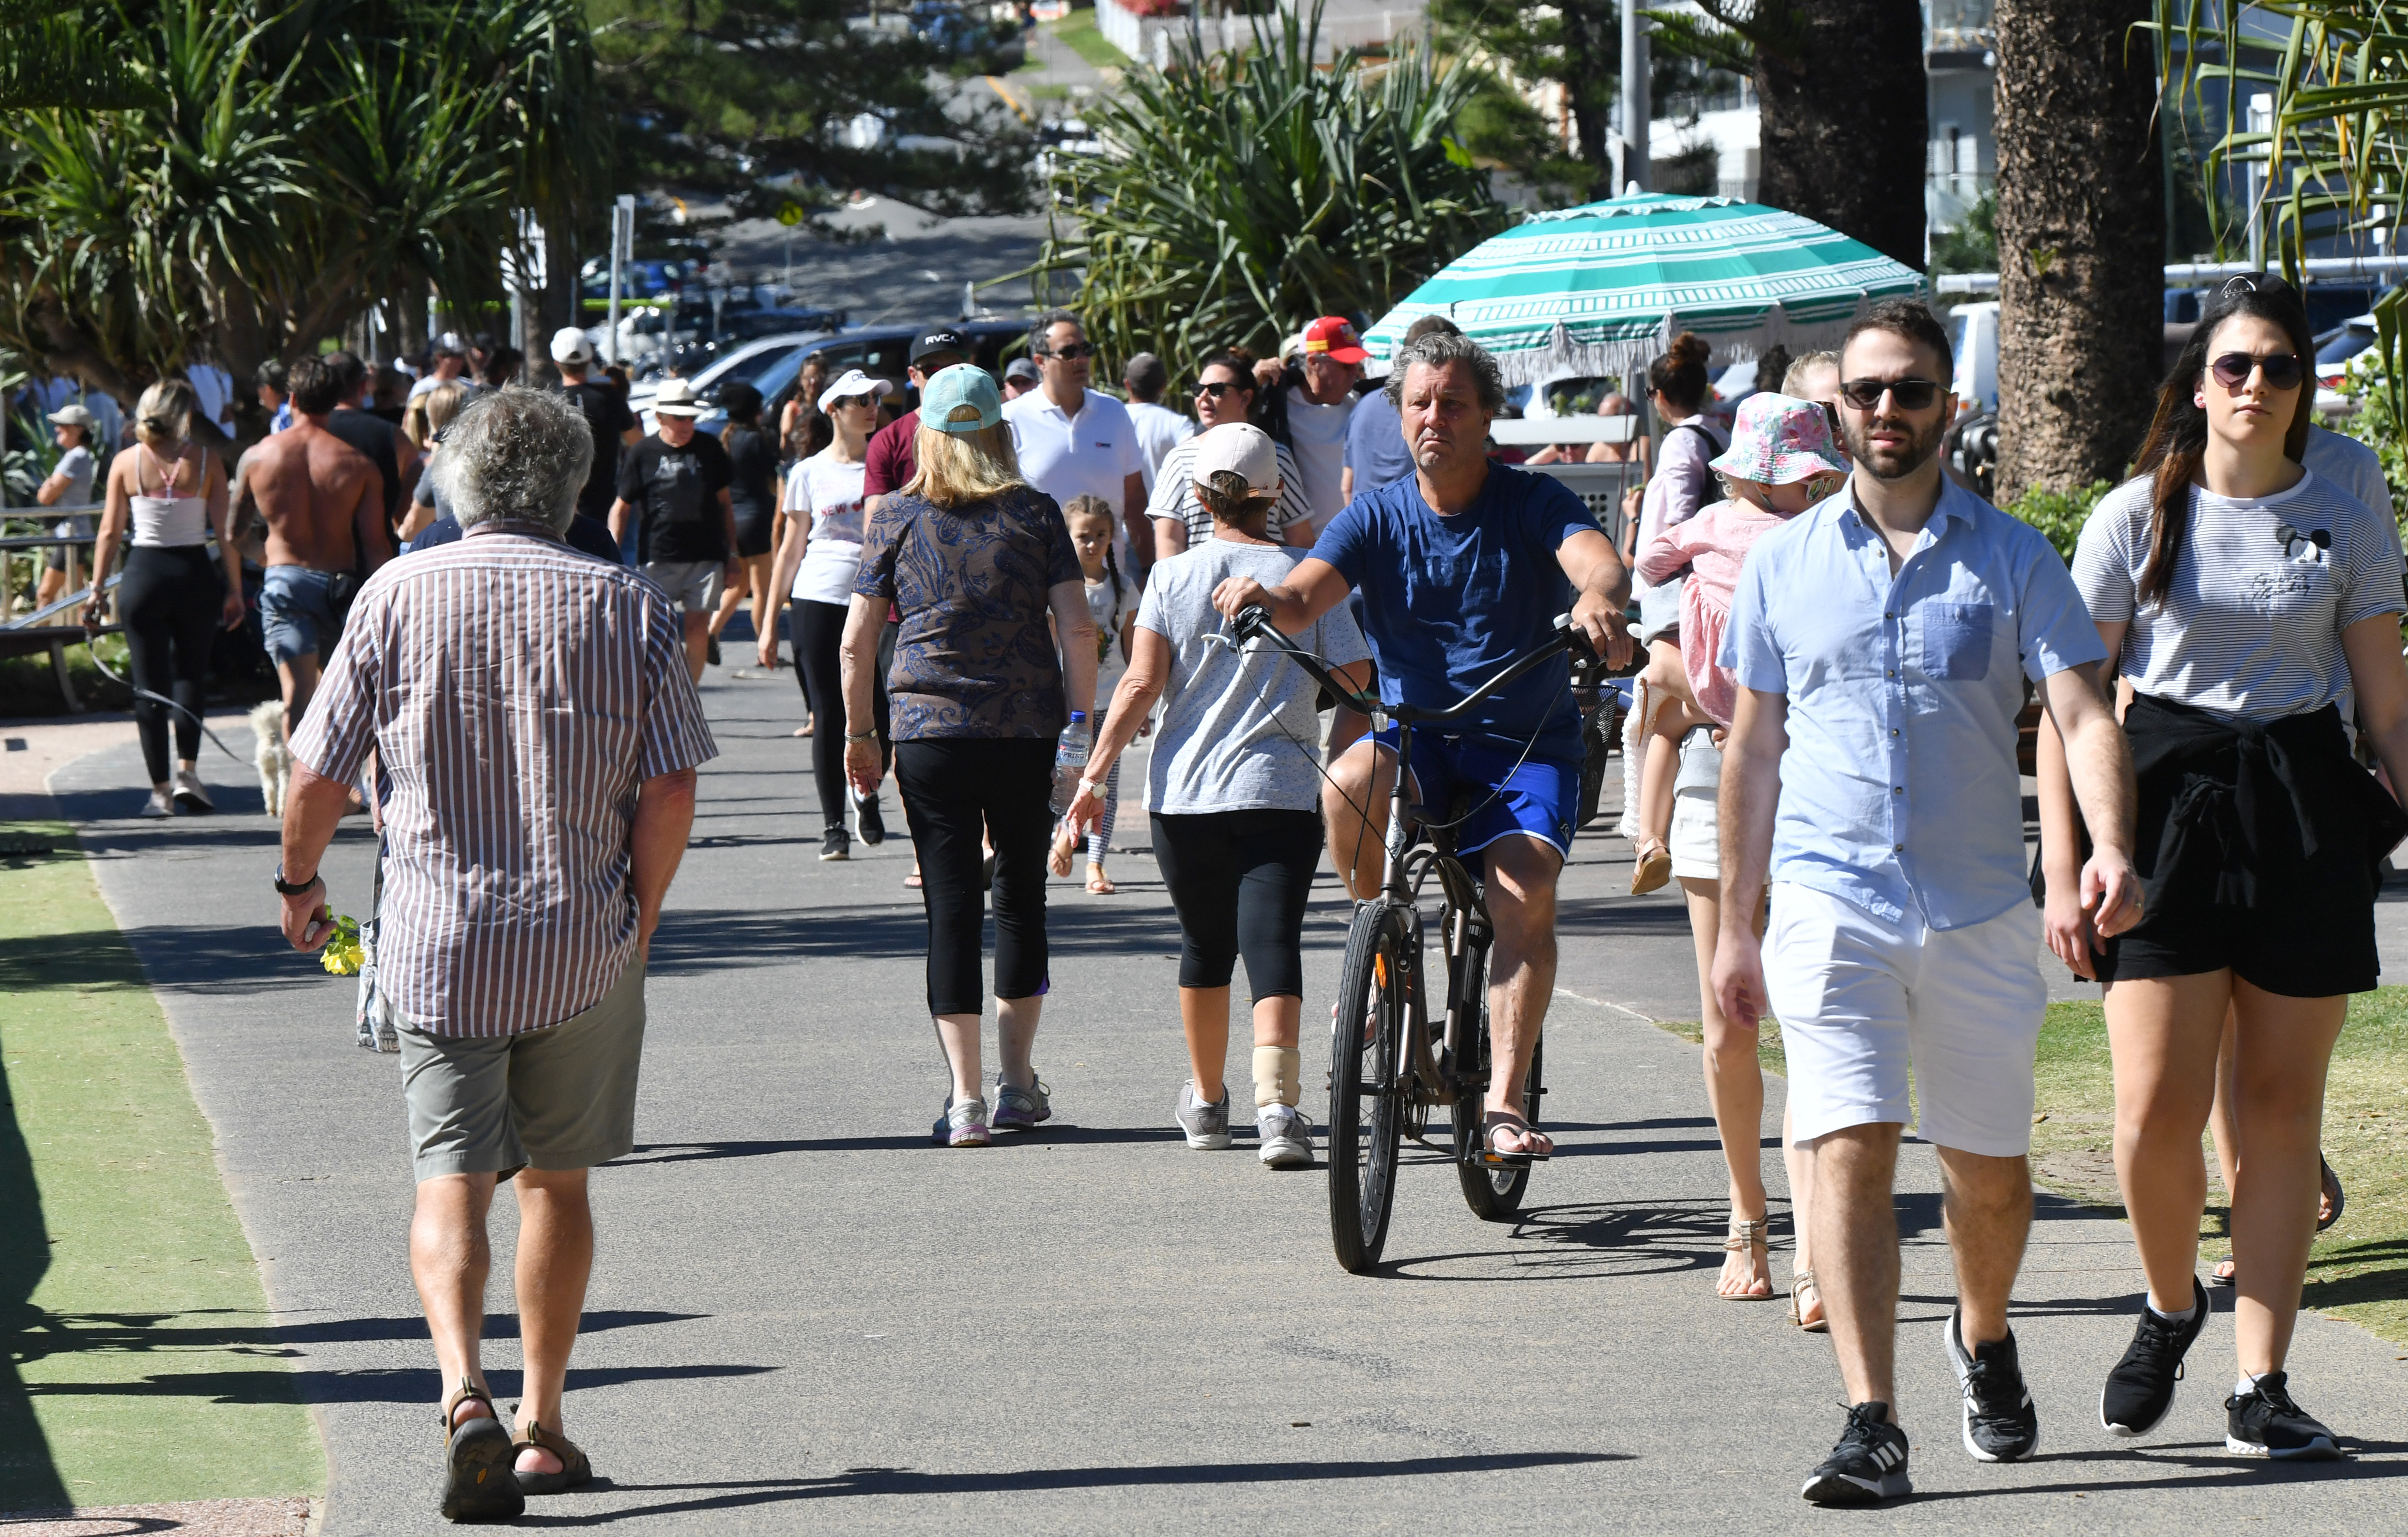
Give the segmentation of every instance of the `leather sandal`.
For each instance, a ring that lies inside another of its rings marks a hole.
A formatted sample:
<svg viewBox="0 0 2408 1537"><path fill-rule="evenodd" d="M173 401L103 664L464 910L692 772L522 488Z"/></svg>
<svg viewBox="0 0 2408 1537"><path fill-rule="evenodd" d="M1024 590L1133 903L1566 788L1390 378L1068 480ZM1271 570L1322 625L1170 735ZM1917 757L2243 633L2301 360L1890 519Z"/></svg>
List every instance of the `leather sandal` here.
<svg viewBox="0 0 2408 1537"><path fill-rule="evenodd" d="M1661 840L1649 837L1641 840L1637 847L1630 884L1631 896L1643 895L1664 887L1670 881L1672 862L1669 850Z"/></svg>
<svg viewBox="0 0 2408 1537"><path fill-rule="evenodd" d="M1498 1132L1511 1129L1519 1132L1526 1140L1533 1135L1541 1135L1523 1117L1509 1112L1485 1112L1482 1132L1482 1162L1488 1167L1524 1167L1538 1161L1544 1161L1552 1156L1552 1141L1546 1152L1529 1151L1509 1152L1498 1149L1496 1142Z"/></svg>
<svg viewBox="0 0 2408 1537"><path fill-rule="evenodd" d="M524 1512L524 1491L512 1470L513 1449L489 1393L477 1389L466 1376L447 1398L441 1412L446 1451L444 1477L438 1503L439 1514L454 1523L514 1519ZM482 1402L489 1413L454 1426L452 1417L463 1401Z"/></svg>
<svg viewBox="0 0 2408 1537"><path fill-rule="evenodd" d="M1809 1321L1805 1317L1810 1293L1814 1302L1821 1302L1819 1287L1812 1270L1795 1272L1790 1292L1789 1321L1807 1332L1825 1333L1828 1329L1828 1315Z"/></svg>
<svg viewBox="0 0 2408 1537"><path fill-rule="evenodd" d="M1768 1219L1747 1220L1733 1218L1730 1222L1727 1235L1721 1246L1726 1253L1753 1254L1756 1252L1767 1252L1769 1265ZM1773 1294L1769 1278L1764 1283L1766 1289L1760 1296L1753 1290L1756 1282L1750 1281L1750 1289L1739 1294L1715 1293L1718 1300L1730 1301L1772 1300Z"/></svg>
<svg viewBox="0 0 2408 1537"><path fill-rule="evenodd" d="M559 1472L518 1472L515 1477L526 1495L542 1496L562 1493L591 1482L594 1474L588 1455L563 1435L544 1429L538 1420L529 1419L523 1436L510 1446L513 1465L519 1453L533 1449L550 1453L560 1460L562 1467Z"/></svg>

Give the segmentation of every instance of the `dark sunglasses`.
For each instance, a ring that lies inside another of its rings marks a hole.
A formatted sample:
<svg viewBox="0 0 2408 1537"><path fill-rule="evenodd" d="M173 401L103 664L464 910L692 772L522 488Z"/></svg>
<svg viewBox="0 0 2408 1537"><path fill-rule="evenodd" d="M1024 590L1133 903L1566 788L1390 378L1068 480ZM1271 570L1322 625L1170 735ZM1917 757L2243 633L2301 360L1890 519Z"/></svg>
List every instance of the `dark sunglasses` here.
<svg viewBox="0 0 2408 1537"><path fill-rule="evenodd" d="M1209 396L1216 401L1228 393L1252 393L1251 386L1228 381L1209 381L1197 383L1194 393L1199 396Z"/></svg>
<svg viewBox="0 0 2408 1537"><path fill-rule="evenodd" d="M1076 343L1037 354L1042 356L1051 356L1060 360L1072 361L1087 358L1095 355L1096 349L1092 343Z"/></svg>
<svg viewBox="0 0 2408 1537"><path fill-rule="evenodd" d="M1912 412L1928 409L1937 399L1944 387L1928 380L1908 378L1896 380L1859 380L1842 382L1840 395L1852 409L1869 412L1878 407L1885 393L1891 395L1899 408Z"/></svg>
<svg viewBox="0 0 2408 1537"><path fill-rule="evenodd" d="M2275 391L2289 391L2300 387L2303 375L2302 364L2296 353L2281 352L2260 355L2235 352L2219 355L2210 363L2209 371L2217 382L2229 390L2238 390L2245 385L2255 370L2262 369L2267 385Z"/></svg>

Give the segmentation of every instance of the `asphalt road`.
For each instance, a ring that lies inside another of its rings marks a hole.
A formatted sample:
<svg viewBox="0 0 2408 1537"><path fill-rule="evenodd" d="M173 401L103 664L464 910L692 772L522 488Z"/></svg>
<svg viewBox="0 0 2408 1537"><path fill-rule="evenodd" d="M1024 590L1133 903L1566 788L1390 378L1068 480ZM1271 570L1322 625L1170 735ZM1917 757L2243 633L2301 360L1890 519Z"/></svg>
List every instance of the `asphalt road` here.
<svg viewBox="0 0 2408 1537"><path fill-rule="evenodd" d="M654 950L638 1151L595 1178L602 1246L566 1416L606 1479L590 1492L537 1502L528 1523L672 1532L1025 1530L1076 1533L1210 1526L1260 1531L1745 1530L1810 1521L1983 1533L2065 1528L2188 1532L2263 1517L2269 1530L2397 1530L2403 1371L2392 1348L2344 1324L2304 1319L2292 1364L2299 1394L2358 1449L2350 1463L2283 1470L2227 1458L2220 1440L2230 1326L2213 1322L2167 1429L2135 1447L2098 1429L2095 1396L2138 1308L2141 1279L2122 1227L2044 1196L2015 1319L2045 1429L2037 1462L1985 1468L1962 1454L1940 1333L1951 1292L1928 1148L1910 1146L1898 1209L1907 1245L1900 1388L1918 1495L1893 1510L1852 1518L1811 1514L1795 1491L1842 1421L1828 1343L1787 1327L1780 1304L1714 1300L1724 1184L1693 1048L1640 1018L1696 1016L1687 934L1674 901L1627 898L1627 847L1599 832L1583 837L1565 883L1563 990L1548 1026L1549 1116L1561 1142L1517 1223L1475 1221L1443 1164L1406 1170L1384 1270L1357 1279L1331 1260L1322 1171L1268 1172L1246 1142L1217 1156L1188 1152L1168 1120L1183 1068L1173 998L1176 927L1149 858L1123 855L1115 898L1056 884L1054 979L1038 1058L1058 1112L1053 1128L975 1153L927 1144L944 1078L921 1002L923 925L900 839L847 865L821 866L794 686L713 673L705 692L724 755L704 770L701 820ZM328 1537L433 1530L438 1386L405 1262L410 1185L395 1067L351 1045L351 985L286 950L272 927L273 835L248 769L210 754L218 817L135 824L139 762L129 745L85 757L51 778L168 1010L308 1399L322 1409L332 1465ZM501 1392L516 1388L508 1199L498 1202L491 1357ZM1333 988L1345 910L1327 876L1310 920L1309 1019ZM365 819L346 826L327 867L337 912L362 907L369 849Z"/></svg>

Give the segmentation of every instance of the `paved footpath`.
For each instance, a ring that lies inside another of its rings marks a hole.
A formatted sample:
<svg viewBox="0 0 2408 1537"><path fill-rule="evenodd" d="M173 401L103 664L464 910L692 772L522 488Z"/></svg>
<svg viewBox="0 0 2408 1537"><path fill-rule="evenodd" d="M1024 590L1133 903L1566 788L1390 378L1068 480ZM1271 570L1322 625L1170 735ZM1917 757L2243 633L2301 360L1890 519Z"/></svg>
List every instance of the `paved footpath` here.
<svg viewBox="0 0 2408 1537"><path fill-rule="evenodd" d="M847 865L821 866L794 687L714 672L705 694L724 754L703 772L702 817L654 950L638 1151L595 1177L601 1250L566 1423L608 1478L589 1493L536 1502L527 1524L714 1534L802 1530L1121 1531L1202 1524L1261 1531L1785 1530L1814 1520L1794 1491L1841 1424L1828 1343L1786 1327L1780 1304L1713 1300L1724 1184L1694 1048L1641 1019L1696 1017L1688 938L1676 902L1627 898L1626 845L1584 836L1566 882L1563 985L1547 1032L1551 1119L1561 1142L1516 1223L1478 1223L1443 1165L1407 1170L1383 1272L1352 1278L1331 1260L1322 1172L1267 1172L1247 1142L1217 1156L1188 1152L1168 1120L1183 1068L1173 998L1176 928L1150 858L1122 855L1116 898L1055 885L1054 978L1039 1059L1058 1110L1053 1128L975 1154L927 1145L944 1082L922 999L924 927L901 838ZM308 1399L322 1408L331 1459L328 1537L431 1530L438 1390L403 1253L410 1188L394 1065L351 1045L351 985L286 950L272 926L273 835L248 768L208 759L223 814L160 826L128 822L139 769L130 746L92 754L51 777L166 1004ZM1991 1533L2068 1526L2190 1532L2263 1516L2269 1530L2397 1530L2407 1456L2401 1353L2345 1324L2304 1319L2293 1362L2303 1397L2358 1448L2349 1464L2281 1470L2226 1458L2220 1439L2230 1325L2217 1317L2166 1430L2135 1447L2097 1428L2096 1392L2128 1335L2142 1284L2122 1226L2043 1197L2015 1320L2045 1430L2037 1462L1984 1468L1962 1454L1940 1332L1951 1294L1928 1148L1905 1158L1901 1392L1918 1496L1857 1525ZM1309 1018L1326 1012L1346 912L1326 874L1310 920ZM506 1200L498 1204L491 1357L505 1396L517 1387ZM326 866L337 911L360 911L370 848L364 820L348 825Z"/></svg>

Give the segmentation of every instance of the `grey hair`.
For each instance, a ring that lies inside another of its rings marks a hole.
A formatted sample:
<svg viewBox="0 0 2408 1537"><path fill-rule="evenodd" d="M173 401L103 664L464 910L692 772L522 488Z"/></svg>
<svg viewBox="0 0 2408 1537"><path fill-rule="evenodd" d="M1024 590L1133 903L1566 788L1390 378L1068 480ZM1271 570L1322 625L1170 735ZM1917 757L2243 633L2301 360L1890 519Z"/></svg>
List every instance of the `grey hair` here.
<svg viewBox="0 0 2408 1537"><path fill-rule="evenodd" d="M496 520L540 522L560 532L567 529L595 453L594 438L583 417L565 396L547 391L513 386L481 393L447 424L433 471L464 528Z"/></svg>
<svg viewBox="0 0 2408 1537"><path fill-rule="evenodd" d="M1392 406L1400 409L1405 380L1411 367L1416 365L1437 367L1461 362L1473 371L1481 409L1493 417L1503 409L1506 402L1499 368L1493 356L1475 341L1458 332L1435 332L1415 338L1401 346L1392 359L1384 391Z"/></svg>
<svg viewBox="0 0 2408 1537"><path fill-rule="evenodd" d="M1054 326L1060 323L1069 323L1079 328L1082 338L1085 337L1086 329L1082 319L1077 312L1063 308L1053 308L1041 312L1032 323L1029 334L1029 343L1032 353L1036 353Z"/></svg>

